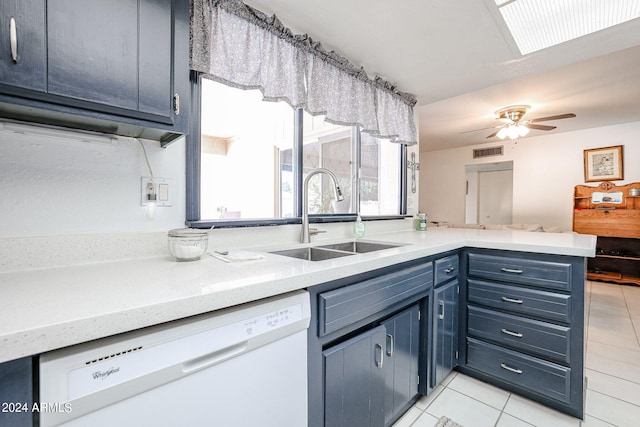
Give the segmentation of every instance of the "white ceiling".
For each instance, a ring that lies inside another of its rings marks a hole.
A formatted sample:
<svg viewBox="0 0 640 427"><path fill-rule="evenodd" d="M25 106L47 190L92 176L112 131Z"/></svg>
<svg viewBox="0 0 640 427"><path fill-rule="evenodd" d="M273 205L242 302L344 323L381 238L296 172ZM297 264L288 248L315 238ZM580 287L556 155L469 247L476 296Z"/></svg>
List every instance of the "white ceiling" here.
<svg viewBox="0 0 640 427"><path fill-rule="evenodd" d="M403 91L413 93L418 99L420 151L438 150L499 140L485 138L493 130L467 131L499 125L493 114L496 109L515 104L527 104L533 106L524 119L575 112L576 118L541 123L558 126L555 130L548 132L532 130L528 137L635 121L640 121L640 18L621 25L522 57L509 34L493 0L335 0L310 1L290 0L245 0L245 3L270 15L275 13L281 21L295 33L307 33L326 48L337 52L357 66L363 66L370 77L381 76Z"/></svg>

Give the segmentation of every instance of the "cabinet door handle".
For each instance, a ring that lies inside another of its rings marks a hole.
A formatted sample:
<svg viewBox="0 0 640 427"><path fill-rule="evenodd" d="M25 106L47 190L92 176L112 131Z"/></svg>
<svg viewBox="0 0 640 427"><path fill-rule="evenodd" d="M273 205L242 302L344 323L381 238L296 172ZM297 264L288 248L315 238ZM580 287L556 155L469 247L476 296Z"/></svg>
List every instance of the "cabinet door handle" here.
<svg viewBox="0 0 640 427"><path fill-rule="evenodd" d="M383 345L377 344L375 346L378 351L379 358L376 361L375 359L375 363L378 368L382 368L383 366L384 354L384 350L382 346Z"/></svg>
<svg viewBox="0 0 640 427"><path fill-rule="evenodd" d="M11 16L10 23L10 40L11 56L14 63L18 63L18 58L17 35L17 31L15 18Z"/></svg>
<svg viewBox="0 0 640 427"><path fill-rule="evenodd" d="M501 298L502 301L512 303L519 304L523 304L523 300L519 299L515 299L503 296Z"/></svg>
<svg viewBox="0 0 640 427"><path fill-rule="evenodd" d="M501 331L503 333L512 336L520 338L523 337L523 334L521 333L511 331L504 328L502 328Z"/></svg>
<svg viewBox="0 0 640 427"><path fill-rule="evenodd" d="M175 93L173 97L173 109L175 114L178 115L180 114L180 98L178 93Z"/></svg>
<svg viewBox="0 0 640 427"><path fill-rule="evenodd" d="M387 349L386 354L388 357L392 357L393 356L394 348L394 339L393 335L389 334L386 335L387 339Z"/></svg>
<svg viewBox="0 0 640 427"><path fill-rule="evenodd" d="M455 271L455 267L451 267L444 270L444 272L448 274L451 273Z"/></svg>
<svg viewBox="0 0 640 427"><path fill-rule="evenodd" d="M523 372L522 370L515 368L510 367L504 363L501 363L500 366L504 369L517 374L522 374Z"/></svg>
<svg viewBox="0 0 640 427"><path fill-rule="evenodd" d="M501 267L501 271L507 273L518 274L522 274L523 272L523 270L519 269L512 269L503 267L502 269Z"/></svg>
<svg viewBox="0 0 640 427"><path fill-rule="evenodd" d="M441 308L441 313L438 314L438 318L440 319L444 319L445 317L445 305L443 300L439 300L438 303Z"/></svg>

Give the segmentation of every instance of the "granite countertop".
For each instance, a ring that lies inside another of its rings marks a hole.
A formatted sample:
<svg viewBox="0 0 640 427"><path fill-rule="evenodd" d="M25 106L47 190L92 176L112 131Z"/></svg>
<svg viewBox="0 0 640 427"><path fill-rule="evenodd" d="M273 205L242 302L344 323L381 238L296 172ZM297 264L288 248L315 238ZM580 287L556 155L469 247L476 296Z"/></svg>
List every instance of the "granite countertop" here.
<svg viewBox="0 0 640 427"><path fill-rule="evenodd" d="M0 315L0 362L40 353L136 329L224 308L308 287L329 281L463 247L488 248L587 257L595 256L595 236L566 233L544 233L463 229L431 229L426 232L404 231L367 236L364 240L405 244L400 247L317 262L312 262L271 254L267 251L303 246L295 243L275 246L247 246L240 249L264 255L264 259L229 263L208 255L196 262L180 263L167 256L54 268L18 271L0 274L0 300L4 302Z"/></svg>

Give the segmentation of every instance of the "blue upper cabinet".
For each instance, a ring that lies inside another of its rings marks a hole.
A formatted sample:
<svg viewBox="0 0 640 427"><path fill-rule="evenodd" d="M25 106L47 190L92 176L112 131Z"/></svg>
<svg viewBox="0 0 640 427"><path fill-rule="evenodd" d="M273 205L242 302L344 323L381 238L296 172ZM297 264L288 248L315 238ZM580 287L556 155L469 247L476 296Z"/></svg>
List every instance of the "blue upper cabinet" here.
<svg viewBox="0 0 640 427"><path fill-rule="evenodd" d="M0 109L6 117L104 131L132 136L139 136L169 142L188 130L189 81L188 58L188 0L55 0L41 1L10 0L2 3L2 28L10 28L7 24L19 17L17 36L19 57L16 62L11 56L13 37L1 37L0 82ZM31 74L31 78L24 78L25 71Z"/></svg>
<svg viewBox="0 0 640 427"><path fill-rule="evenodd" d="M5 85L32 90L38 92L46 92L46 42L44 30L45 26L45 0L1 0L0 5L0 28L2 32L0 36L0 85Z"/></svg>

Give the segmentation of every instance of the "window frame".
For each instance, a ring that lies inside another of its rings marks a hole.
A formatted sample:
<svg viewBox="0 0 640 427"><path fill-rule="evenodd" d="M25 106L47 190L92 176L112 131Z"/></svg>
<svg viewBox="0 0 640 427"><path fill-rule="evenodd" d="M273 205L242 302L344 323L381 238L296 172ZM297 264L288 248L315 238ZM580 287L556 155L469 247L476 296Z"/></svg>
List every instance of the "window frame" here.
<svg viewBox="0 0 640 427"><path fill-rule="evenodd" d="M303 155L302 151L303 131L302 125L303 119L303 109L299 108L294 111L294 141L293 154L295 166L294 171L294 209L297 217L287 218L245 219L231 220L201 219L201 203L200 199L201 189L201 84L202 78L201 74L191 70L190 77L191 103L189 134L185 137L186 180L185 196L186 200L185 209L185 224L192 228L227 228L300 224L302 220L302 211ZM399 219L407 217L407 167L406 169L407 148L405 144L397 144L400 151L400 172L399 183L400 187L398 205L400 214L390 215L363 216L362 220L382 220ZM354 222L357 216L356 212L346 214L309 214L309 223ZM356 149L358 165L360 162L360 129L356 129ZM360 195L358 190L355 203L359 203Z"/></svg>

